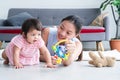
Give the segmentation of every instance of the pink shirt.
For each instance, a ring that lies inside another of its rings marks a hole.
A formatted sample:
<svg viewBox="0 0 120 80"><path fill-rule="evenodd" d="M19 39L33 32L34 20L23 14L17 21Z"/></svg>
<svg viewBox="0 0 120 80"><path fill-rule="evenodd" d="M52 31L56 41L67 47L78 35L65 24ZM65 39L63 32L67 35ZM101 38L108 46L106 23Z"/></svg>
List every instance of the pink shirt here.
<svg viewBox="0 0 120 80"><path fill-rule="evenodd" d="M8 45L5 50L6 52L6 54L11 64L14 65L13 62L13 48L15 44L18 48L22 49L20 51L20 53L19 60L21 64L26 65L30 65L39 64L39 59L40 55L39 50L44 44L44 42L42 38L41 38L37 41L32 44L30 44L25 40L27 39L24 39L22 35L18 35L14 37Z"/></svg>

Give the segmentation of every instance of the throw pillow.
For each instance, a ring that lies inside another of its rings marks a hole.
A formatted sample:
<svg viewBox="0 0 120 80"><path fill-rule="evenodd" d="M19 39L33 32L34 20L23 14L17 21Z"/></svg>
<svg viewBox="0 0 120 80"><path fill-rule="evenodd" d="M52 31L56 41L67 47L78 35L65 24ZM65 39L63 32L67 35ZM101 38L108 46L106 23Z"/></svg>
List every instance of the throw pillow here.
<svg viewBox="0 0 120 80"><path fill-rule="evenodd" d="M30 18L34 18L34 17L30 15L30 14L26 12L21 12L23 13L20 13L16 15L9 17L6 21L5 19L4 25L9 26L21 26L25 20L29 19Z"/></svg>
<svg viewBox="0 0 120 80"><path fill-rule="evenodd" d="M94 21L89 25L92 26L103 26L103 19L108 15L108 11L107 13L102 13L98 16L94 19L96 20L92 20Z"/></svg>

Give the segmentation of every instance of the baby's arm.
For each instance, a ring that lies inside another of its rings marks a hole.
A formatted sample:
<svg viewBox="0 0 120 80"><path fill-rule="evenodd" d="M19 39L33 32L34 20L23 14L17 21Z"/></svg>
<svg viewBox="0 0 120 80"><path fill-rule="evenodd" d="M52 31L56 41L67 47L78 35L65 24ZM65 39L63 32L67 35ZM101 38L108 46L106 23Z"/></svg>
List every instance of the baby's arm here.
<svg viewBox="0 0 120 80"><path fill-rule="evenodd" d="M47 65L47 67L51 68L55 68L55 67L52 63L51 56L46 46L44 44L40 49L40 53L42 53Z"/></svg>
<svg viewBox="0 0 120 80"><path fill-rule="evenodd" d="M14 46L13 49L13 62L16 69L21 68L23 68L23 65L19 62L19 58L20 50L17 46Z"/></svg>

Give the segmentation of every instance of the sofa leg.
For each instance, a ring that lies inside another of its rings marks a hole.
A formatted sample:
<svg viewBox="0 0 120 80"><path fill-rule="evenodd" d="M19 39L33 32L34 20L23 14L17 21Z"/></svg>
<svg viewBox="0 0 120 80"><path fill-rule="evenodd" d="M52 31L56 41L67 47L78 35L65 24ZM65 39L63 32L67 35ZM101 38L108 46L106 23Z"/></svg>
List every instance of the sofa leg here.
<svg viewBox="0 0 120 80"><path fill-rule="evenodd" d="M97 51L101 50L99 51L104 51L104 47L103 46L102 41L96 41L96 45Z"/></svg>
<svg viewBox="0 0 120 80"><path fill-rule="evenodd" d="M0 41L0 50L2 46L2 41Z"/></svg>

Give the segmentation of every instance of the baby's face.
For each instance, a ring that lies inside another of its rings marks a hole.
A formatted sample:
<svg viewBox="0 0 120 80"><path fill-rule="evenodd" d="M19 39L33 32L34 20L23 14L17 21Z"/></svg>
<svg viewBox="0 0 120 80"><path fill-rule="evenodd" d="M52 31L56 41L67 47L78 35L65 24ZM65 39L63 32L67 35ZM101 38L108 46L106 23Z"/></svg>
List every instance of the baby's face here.
<svg viewBox="0 0 120 80"><path fill-rule="evenodd" d="M40 39L41 35L41 31L39 31L35 29L31 30L27 33L27 41L32 44L33 43Z"/></svg>

